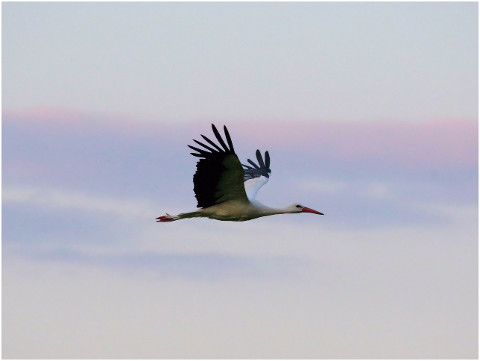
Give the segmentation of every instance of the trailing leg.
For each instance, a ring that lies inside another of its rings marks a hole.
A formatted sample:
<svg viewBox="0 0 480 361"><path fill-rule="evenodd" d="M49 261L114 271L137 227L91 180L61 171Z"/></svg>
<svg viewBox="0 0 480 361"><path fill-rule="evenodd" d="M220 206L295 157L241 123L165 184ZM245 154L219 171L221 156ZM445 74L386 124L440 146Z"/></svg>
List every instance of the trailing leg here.
<svg viewBox="0 0 480 361"><path fill-rule="evenodd" d="M202 214L200 210L196 211L187 213L181 213L175 216L167 213L166 214L165 216L161 216L156 218L158 223L159 222L172 222L180 219L189 218L200 217L204 217L206 216Z"/></svg>
<svg viewBox="0 0 480 361"><path fill-rule="evenodd" d="M157 217L157 222L172 222L177 220L181 218L178 216L173 216L167 213L165 214L167 215L163 216Z"/></svg>

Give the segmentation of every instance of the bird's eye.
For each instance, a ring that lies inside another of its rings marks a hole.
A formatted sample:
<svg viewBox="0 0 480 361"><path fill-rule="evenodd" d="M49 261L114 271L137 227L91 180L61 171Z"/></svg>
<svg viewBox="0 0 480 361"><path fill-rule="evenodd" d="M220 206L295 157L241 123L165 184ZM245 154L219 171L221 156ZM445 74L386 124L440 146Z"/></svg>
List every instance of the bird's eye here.
<svg viewBox="0 0 480 361"><path fill-rule="evenodd" d="M298 204L295 206L298 208L302 208L302 206Z"/></svg>

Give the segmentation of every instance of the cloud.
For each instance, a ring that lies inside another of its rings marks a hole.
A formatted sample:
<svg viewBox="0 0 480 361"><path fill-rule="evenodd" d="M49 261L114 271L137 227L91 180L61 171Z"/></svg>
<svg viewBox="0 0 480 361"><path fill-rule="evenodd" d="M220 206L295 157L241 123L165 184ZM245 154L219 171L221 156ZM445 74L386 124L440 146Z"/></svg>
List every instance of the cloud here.
<svg viewBox="0 0 480 361"><path fill-rule="evenodd" d="M30 258L4 257L3 306L5 311L3 330L3 352L6 357L40 358L122 358L259 358L303 357L308 358L379 358L472 358L476 353L477 338L476 311L476 231L471 218L452 210L461 220L459 228L445 227L438 229L413 228L386 232L382 230L330 232L286 225L268 225L265 234L280 235L269 239L242 232L244 248L258 254L268 248L284 254L295 254L300 249L311 257L307 267L298 267L292 259L258 256L250 260L237 255L225 257L218 249L227 247L226 231L216 235L217 252L202 256L176 253L134 252L129 255L75 253L64 251L29 253ZM199 248L208 247L207 243L198 239ZM289 243L282 239L287 232ZM169 243L182 241L180 236ZM212 232L211 224L204 229ZM285 266L288 278L282 273Z"/></svg>
<svg viewBox="0 0 480 361"><path fill-rule="evenodd" d="M15 203L24 204L27 206L37 206L49 208L53 208L60 212L63 210L78 210L87 212L102 213L110 213L125 217L132 217L141 214L149 213L153 214L156 208L145 200L124 200L116 198L110 198L98 196L92 196L84 193L45 188L28 186L8 186L2 190L3 195L2 199L4 204Z"/></svg>
<svg viewBox="0 0 480 361"><path fill-rule="evenodd" d="M315 149L319 151L319 156L326 156L349 161L361 161L366 158L380 159L384 160L389 159L398 165L412 167L430 165L470 165L476 161L477 157L476 153L478 126L474 120L458 119L445 120L410 122L393 121L339 122L320 121L314 122L280 122L244 123L238 131L244 137L248 139L254 139L257 144L272 144L276 146L282 145L294 151L300 149Z"/></svg>
<svg viewBox="0 0 480 361"><path fill-rule="evenodd" d="M224 280L242 279L289 278L304 272L309 263L304 259L288 256L264 257L217 253L213 252L205 253L159 253L150 251L146 252L131 251L127 252L91 252L65 248L34 250L24 250L20 253L9 253L10 257L40 264L75 264L108 270L132 276L132 273L136 273L144 277L169 280L180 278L190 281L196 280L200 281L217 282Z"/></svg>
<svg viewBox="0 0 480 361"><path fill-rule="evenodd" d="M477 204L477 124L467 121L438 121L417 123L367 122L361 123L303 122L279 123L228 123L240 159L251 158L257 147L270 150L273 171L270 183L259 192L258 199L266 204L279 207L299 201L332 217L327 224L334 227L381 227L403 224L436 224L447 220L425 211L424 205L431 203L459 205ZM192 178L197 160L190 156L186 144L200 133L210 135L209 124L180 125L142 122L129 119L104 118L97 116L57 112L53 120L48 117L53 113L42 111L40 115L22 114L8 114L3 125L4 138L3 179L6 193L15 191L18 197L30 197L30 202L54 205L126 216L136 213L155 217L160 214L187 211L195 208Z"/></svg>
<svg viewBox="0 0 480 361"><path fill-rule="evenodd" d="M236 144L255 143L257 147L280 147L294 152L303 149L307 150L316 149L319 157L326 156L349 161L360 161L371 158L384 160L389 159L397 165L415 167L435 164L441 166L470 166L477 161L478 125L475 120L461 119L434 120L413 122L391 121L338 122L328 121L315 121L238 122L226 123ZM183 123L177 124L141 121L123 116L102 116L57 109L33 109L25 112L4 112L6 131L23 130L38 135L54 135L81 138L87 137L92 139L109 134L132 143L141 139L147 142L155 140L166 142L183 138L183 144L200 133L211 135L209 122Z"/></svg>
<svg viewBox="0 0 480 361"><path fill-rule="evenodd" d="M250 358L474 358L478 356L478 4L352 5L279 5L273 17L269 4L212 5L164 4L142 5L6 4L4 68L2 250L2 353L7 358ZM185 146L200 134L211 136L211 120L226 122L241 160L253 157L257 148L271 151L273 176L259 194L259 200L274 207L299 202L324 212L325 216L300 214L267 217L243 223L195 219L163 224L154 223L159 214L193 210L195 203L192 181L196 160ZM37 108L25 113L8 111L30 105L56 104L70 109ZM125 114L134 110L133 116L116 116L72 110L71 106ZM441 119L436 115L470 117ZM353 121L330 121L332 116Z"/></svg>
<svg viewBox="0 0 480 361"><path fill-rule="evenodd" d="M5 312L3 331L3 350L5 357L42 358L300 358L450 358L473 357L477 351L476 298L477 284L478 192L476 126L466 122L406 124L388 123L363 124L331 123L259 124L228 123L238 154L242 159L251 158L258 147L271 152L273 176L257 197L261 202L275 207L298 202L324 212L325 216L296 214L268 217L241 223L195 219L163 224L154 222L158 215L195 209L192 179L196 161L186 147L190 139L210 132L208 124L168 125L94 116L52 115L46 112L33 117L8 115L3 122L3 305Z"/></svg>

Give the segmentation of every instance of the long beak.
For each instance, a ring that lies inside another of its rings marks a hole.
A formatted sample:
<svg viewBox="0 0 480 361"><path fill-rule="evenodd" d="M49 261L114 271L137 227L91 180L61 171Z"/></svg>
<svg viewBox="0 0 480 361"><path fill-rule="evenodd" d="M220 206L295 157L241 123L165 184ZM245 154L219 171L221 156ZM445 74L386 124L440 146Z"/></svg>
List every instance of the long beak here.
<svg viewBox="0 0 480 361"><path fill-rule="evenodd" d="M321 215L325 215L322 213L307 207L303 207L302 210L302 212L312 213Z"/></svg>

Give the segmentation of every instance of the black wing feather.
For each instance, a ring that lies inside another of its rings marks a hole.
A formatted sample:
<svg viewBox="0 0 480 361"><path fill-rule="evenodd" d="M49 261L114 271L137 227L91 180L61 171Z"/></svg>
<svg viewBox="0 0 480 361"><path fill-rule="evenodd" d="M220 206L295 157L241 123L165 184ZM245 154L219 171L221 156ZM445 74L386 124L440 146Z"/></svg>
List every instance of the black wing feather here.
<svg viewBox="0 0 480 361"><path fill-rule="evenodd" d="M265 163L260 152L257 148L256 155L259 165L258 165L248 158L247 160L254 168L247 165L241 164L244 168L245 173L244 177L244 181L262 176L269 178L269 174L271 173L270 164L270 157L268 151L265 152Z"/></svg>
<svg viewBox="0 0 480 361"><path fill-rule="evenodd" d="M216 150L210 147L205 144L198 141L194 139L193 140L193 141L205 148L211 152L217 152Z"/></svg>
<svg viewBox="0 0 480 361"><path fill-rule="evenodd" d="M226 145L224 141L220 135L216 127L212 124L212 129L217 139L226 152L230 151L230 150Z"/></svg>
<svg viewBox="0 0 480 361"><path fill-rule="evenodd" d="M235 153L232 141L230 137L230 135L226 126L224 124L224 131L229 148L231 152Z"/></svg>
<svg viewBox="0 0 480 361"><path fill-rule="evenodd" d="M265 164L266 168L270 168L270 158L269 153L267 150L265 153Z"/></svg>
<svg viewBox="0 0 480 361"><path fill-rule="evenodd" d="M257 169L261 168L255 163L251 160L249 159L246 160L256 169Z"/></svg>
<svg viewBox="0 0 480 361"><path fill-rule="evenodd" d="M215 143L205 136L203 135L201 135L206 141L217 149L217 151L222 152L224 151L219 147Z"/></svg>
<svg viewBox="0 0 480 361"><path fill-rule="evenodd" d="M257 160L259 164L260 168L266 168L264 162L262 158L262 156L259 150L257 148L256 154Z"/></svg>
<svg viewBox="0 0 480 361"><path fill-rule="evenodd" d="M193 140L198 144L206 149L205 150L188 145L190 148L197 152L190 154L201 158L197 163L197 170L193 178L194 184L194 190L197 201L197 207L202 208L206 208L225 201L233 199L248 202L243 183L244 179L244 171L238 158L234 151L233 144L227 129L224 125L225 136L228 144L228 147L225 143L215 126L212 123L212 129L219 143L225 149L222 149L212 141L203 135L201 135L214 149L198 141Z"/></svg>
<svg viewBox="0 0 480 361"><path fill-rule="evenodd" d="M205 156L209 154L209 153L204 150L188 145L188 147L195 151L199 153L199 156L205 157Z"/></svg>

